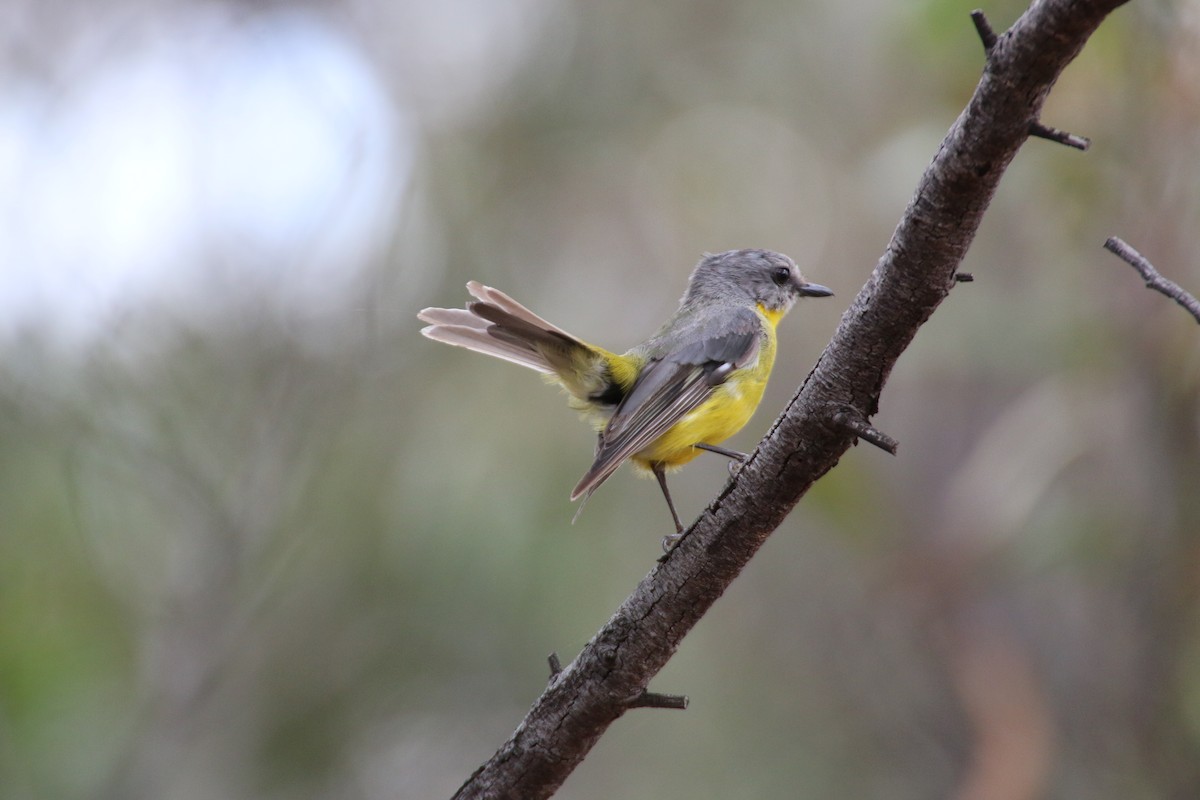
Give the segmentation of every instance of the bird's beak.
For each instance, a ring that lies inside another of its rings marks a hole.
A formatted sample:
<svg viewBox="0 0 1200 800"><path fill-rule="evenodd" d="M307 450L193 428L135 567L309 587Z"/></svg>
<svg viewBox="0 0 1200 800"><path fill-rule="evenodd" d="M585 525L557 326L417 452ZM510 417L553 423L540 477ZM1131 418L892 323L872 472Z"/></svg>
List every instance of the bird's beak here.
<svg viewBox="0 0 1200 800"><path fill-rule="evenodd" d="M811 297L826 297L833 296L834 292L830 289L822 285L807 282L799 284L798 291L800 296Z"/></svg>

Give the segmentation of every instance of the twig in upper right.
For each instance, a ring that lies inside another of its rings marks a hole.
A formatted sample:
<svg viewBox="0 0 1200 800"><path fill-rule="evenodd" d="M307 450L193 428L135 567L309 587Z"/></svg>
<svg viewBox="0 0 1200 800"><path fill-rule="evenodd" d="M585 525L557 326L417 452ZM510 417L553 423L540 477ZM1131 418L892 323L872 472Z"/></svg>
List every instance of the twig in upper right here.
<svg viewBox="0 0 1200 800"><path fill-rule="evenodd" d="M1104 247L1135 268L1143 278L1146 286L1174 300L1185 309L1200 323L1200 301L1177 284L1161 275L1151 263L1135 249L1118 237L1111 237L1106 240Z"/></svg>

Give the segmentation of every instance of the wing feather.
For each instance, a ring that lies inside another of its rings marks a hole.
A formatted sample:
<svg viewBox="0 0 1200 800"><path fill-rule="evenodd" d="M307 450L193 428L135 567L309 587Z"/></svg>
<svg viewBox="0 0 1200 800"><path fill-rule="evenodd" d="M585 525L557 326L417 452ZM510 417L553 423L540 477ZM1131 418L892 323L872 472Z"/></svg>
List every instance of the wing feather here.
<svg viewBox="0 0 1200 800"><path fill-rule="evenodd" d="M689 413L700 407L735 369L753 361L759 350L761 325L756 314L747 309L743 312L727 317L715 333L688 343L660 359L652 359L643 370L630 392L618 406L600 437L594 463L572 492L572 500L595 490L628 458L646 448Z"/></svg>

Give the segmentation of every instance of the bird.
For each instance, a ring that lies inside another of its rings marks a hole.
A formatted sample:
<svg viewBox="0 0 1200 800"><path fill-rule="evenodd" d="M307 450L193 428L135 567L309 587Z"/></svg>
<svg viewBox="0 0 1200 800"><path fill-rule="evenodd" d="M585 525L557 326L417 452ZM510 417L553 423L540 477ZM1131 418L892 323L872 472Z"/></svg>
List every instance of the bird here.
<svg viewBox="0 0 1200 800"><path fill-rule="evenodd" d="M599 432L593 461L572 491L571 500L586 499L627 460L638 472L656 477L675 525L675 534L664 537L663 548L669 550L684 532L665 477L707 450L741 463L748 455L719 446L745 426L759 405L776 359L776 326L800 298L833 296L830 288L807 281L791 257L765 249L741 249L703 256L692 271L677 309L650 338L620 354L593 345L540 317L503 292L472 280L465 285L473 299L463 308L424 308L417 317L428 324L420 332L430 339L492 356L538 371L565 390L569 403Z"/></svg>

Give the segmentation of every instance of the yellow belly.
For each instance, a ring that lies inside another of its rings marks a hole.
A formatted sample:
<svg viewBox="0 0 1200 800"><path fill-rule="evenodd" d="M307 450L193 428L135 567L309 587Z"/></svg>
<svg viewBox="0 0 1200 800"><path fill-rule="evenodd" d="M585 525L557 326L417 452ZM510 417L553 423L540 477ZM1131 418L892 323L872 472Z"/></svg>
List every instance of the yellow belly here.
<svg viewBox="0 0 1200 800"><path fill-rule="evenodd" d="M645 449L634 455L630 460L638 467L649 470L652 463L659 463L672 470L687 463L702 452L694 446L699 443L717 445L740 431L751 418L761 400L766 381L746 379L740 381L730 380L716 389L710 399L687 415Z"/></svg>
<svg viewBox="0 0 1200 800"><path fill-rule="evenodd" d="M767 317L766 336L756 361L733 374L726 382L717 387L707 401L689 413L646 448L631 457L631 461L639 471L649 471L653 463L663 464L669 471L678 468L692 460L703 451L696 448L696 444L719 444L740 431L752 417L762 398L775 358L775 338L774 323L778 320Z"/></svg>

